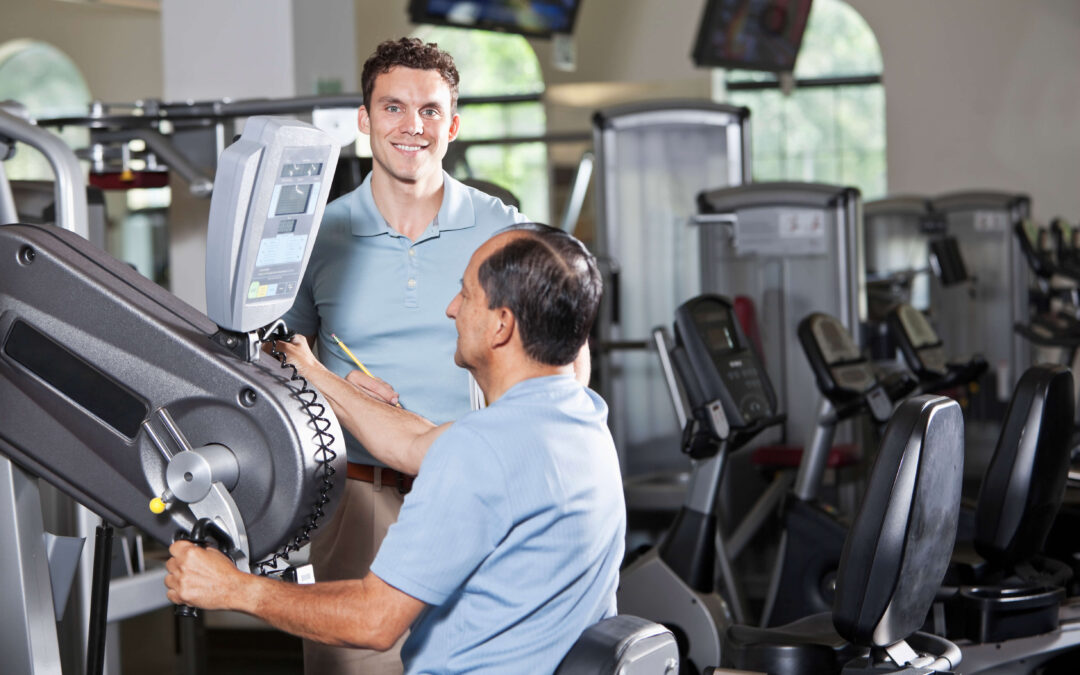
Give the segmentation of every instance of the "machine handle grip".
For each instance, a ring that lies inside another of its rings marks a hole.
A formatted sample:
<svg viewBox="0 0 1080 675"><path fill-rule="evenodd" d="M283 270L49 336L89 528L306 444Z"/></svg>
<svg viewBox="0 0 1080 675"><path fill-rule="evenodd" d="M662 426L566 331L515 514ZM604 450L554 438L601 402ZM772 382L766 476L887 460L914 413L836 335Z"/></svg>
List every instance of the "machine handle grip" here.
<svg viewBox="0 0 1080 675"><path fill-rule="evenodd" d="M175 540L187 540L205 549L211 539L215 543L215 547L226 554L233 546L233 539L223 528L210 518L200 518L189 533L181 530L176 533ZM175 605L174 614L179 617L199 617L199 609L186 605Z"/></svg>

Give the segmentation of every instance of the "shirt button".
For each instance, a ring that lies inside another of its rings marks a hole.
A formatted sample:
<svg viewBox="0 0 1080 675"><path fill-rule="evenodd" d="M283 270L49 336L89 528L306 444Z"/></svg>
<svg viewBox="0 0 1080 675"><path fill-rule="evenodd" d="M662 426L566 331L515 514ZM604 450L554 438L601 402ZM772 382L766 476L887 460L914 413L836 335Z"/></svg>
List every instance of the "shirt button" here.
<svg viewBox="0 0 1080 675"><path fill-rule="evenodd" d="M416 286L416 280L414 279L409 279L407 283L408 288L415 288Z"/></svg>
<svg viewBox="0 0 1080 675"><path fill-rule="evenodd" d="M408 255L411 257L415 257L416 253L415 249L411 248L410 248L408 252Z"/></svg>

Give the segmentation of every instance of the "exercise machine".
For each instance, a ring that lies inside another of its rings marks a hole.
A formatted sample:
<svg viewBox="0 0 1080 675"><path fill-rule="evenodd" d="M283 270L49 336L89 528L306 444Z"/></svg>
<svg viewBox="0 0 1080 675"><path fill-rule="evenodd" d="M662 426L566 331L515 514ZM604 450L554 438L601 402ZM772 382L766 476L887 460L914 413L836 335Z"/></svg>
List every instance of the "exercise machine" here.
<svg viewBox="0 0 1080 675"><path fill-rule="evenodd" d="M598 389L610 406L609 420L627 486L627 497L632 509L637 501L635 477L686 470L686 461L675 451L680 431L666 414L661 372L648 349L652 327L669 321L681 302L702 292L698 261L698 233L691 224L697 192L712 187L744 184L751 180L749 110L705 101L658 101L618 106L597 111L593 119L595 163L596 251L606 289L595 325L599 341L593 367Z"/></svg>
<svg viewBox="0 0 1080 675"><path fill-rule="evenodd" d="M209 285L228 297L211 299L212 321L74 234L52 227L9 225L0 228L0 247L9 263L0 268L0 390L8 412L0 422L0 453L5 455L2 493L14 502L4 517L4 530L15 545L5 549L4 613L3 649L15 672L39 673L59 671L49 558L45 554L36 478L42 478L116 526L131 524L165 545L178 531L211 530L222 549L242 569L267 573L284 570L282 563L332 511L342 487L344 464L340 427L319 395L282 364L261 355L260 343L279 334L264 329L290 306L319 225L337 147L323 133L299 122L253 117L242 137L221 156L210 232ZM107 614L107 569L97 570L88 653L88 672L100 668L104 621ZM52 568L70 566L72 561L56 560Z"/></svg>
<svg viewBox="0 0 1080 675"><path fill-rule="evenodd" d="M961 662L961 650L949 640L919 632L948 564L960 501L963 455L963 420L958 405L948 398L924 395L902 402L885 429L863 502L846 539L836 581L836 599L831 610L783 626L765 629L733 625L724 634L721 668L710 671L710 675L750 670L774 675L916 673L949 672Z"/></svg>
<svg viewBox="0 0 1080 675"><path fill-rule="evenodd" d="M698 196L698 216L694 221L700 229L702 292L749 298L760 317L761 357L774 380L780 409L788 415L780 438L763 437L762 441L801 445L811 437L818 422L813 407L805 404L806 393L814 390L814 375L806 364L796 336L799 321L814 310L836 316L856 340L867 309L861 231L861 197L855 188L809 183L753 183L741 186L710 190ZM850 442L852 438L842 435L841 442Z"/></svg>
<svg viewBox="0 0 1080 675"><path fill-rule="evenodd" d="M797 334L821 395L814 433L804 452L794 486L783 502L781 514L783 528L762 615L762 626L776 626L827 610L833 603L837 573L848 527L836 509L820 500L820 488L837 425L842 421L865 415L879 428L889 420L895 404L913 391L916 385L914 378L903 369L882 377L856 345L851 335L840 321L830 315L817 312L805 317L799 324Z"/></svg>
<svg viewBox="0 0 1080 675"><path fill-rule="evenodd" d="M618 596L619 610L665 624L676 635L686 667L697 670L720 661L720 634L732 620L732 607L738 607L740 594L722 539L718 550L713 536L717 529L717 500L728 454L741 447L762 430L782 422L773 389L734 314L733 306L726 298L711 295L693 298L679 307L675 316L675 344L664 352L664 363L677 369L691 401L693 422L685 427L682 448L695 462L684 504L659 543L622 571ZM716 591L715 569L719 564L725 591L735 604L730 606Z"/></svg>

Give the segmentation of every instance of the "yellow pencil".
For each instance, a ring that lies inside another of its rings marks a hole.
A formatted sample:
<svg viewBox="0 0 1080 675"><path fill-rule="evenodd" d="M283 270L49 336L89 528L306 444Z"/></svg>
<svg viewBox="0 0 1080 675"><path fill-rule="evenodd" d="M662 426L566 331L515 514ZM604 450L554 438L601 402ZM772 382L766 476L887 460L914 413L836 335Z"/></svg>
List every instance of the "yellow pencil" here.
<svg viewBox="0 0 1080 675"><path fill-rule="evenodd" d="M336 335L332 333L331 337L337 344L350 358L363 373L369 377L374 378L372 374L357 358L351 351Z"/></svg>
<svg viewBox="0 0 1080 675"><path fill-rule="evenodd" d="M349 357L354 363L364 374L373 379L375 379L375 377L357 358L351 351L335 334L331 333L331 337L336 343ZM401 408L403 407L399 401L395 406Z"/></svg>

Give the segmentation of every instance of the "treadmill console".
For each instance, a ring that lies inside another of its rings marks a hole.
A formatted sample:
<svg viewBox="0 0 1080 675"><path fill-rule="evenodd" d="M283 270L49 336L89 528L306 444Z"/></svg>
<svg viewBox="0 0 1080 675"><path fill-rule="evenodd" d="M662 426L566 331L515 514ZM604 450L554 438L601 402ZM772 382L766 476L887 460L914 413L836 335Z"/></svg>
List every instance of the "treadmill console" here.
<svg viewBox="0 0 1080 675"><path fill-rule="evenodd" d="M743 428L776 416L777 399L767 375L735 317L732 304L728 299L715 295L703 295L689 300L677 309L675 325L676 345L673 361L680 371L692 408L718 403L731 428Z"/></svg>

